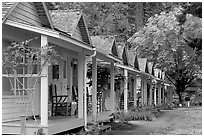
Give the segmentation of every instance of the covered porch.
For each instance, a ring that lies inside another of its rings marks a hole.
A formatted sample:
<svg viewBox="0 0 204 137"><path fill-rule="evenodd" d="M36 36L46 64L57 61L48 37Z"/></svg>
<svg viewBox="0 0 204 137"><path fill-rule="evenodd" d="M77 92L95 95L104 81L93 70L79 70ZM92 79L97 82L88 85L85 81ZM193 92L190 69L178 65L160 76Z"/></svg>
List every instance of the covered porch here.
<svg viewBox="0 0 204 137"><path fill-rule="evenodd" d="M2 118L3 116L2 125L2 134L26 134L33 135L37 130L36 126L43 128L43 133L48 134L55 134L67 130L76 128L84 125L83 100L84 88L85 90L84 81L85 57L93 54L92 48L90 45L70 37L69 36L50 29L45 29L41 27L37 27L24 24L12 21L7 21L3 25L3 34L2 38L3 44L3 48L5 48L13 41L24 41L34 37L38 37L38 39L31 42L31 46L34 46L38 48L42 47L45 45L50 45L55 46L56 51L59 53L63 60L58 59L58 65L57 69L53 70L53 66L46 65L43 69L36 87L34 94L34 99L32 103L27 93L27 83L31 84L33 80L31 79L37 78L37 74L30 78L31 82L27 80L29 75L25 73L30 71L26 69L21 75L16 75L23 86L18 86L18 83L12 82L16 89L17 94L13 94L13 89L9 82L8 78L12 76L15 77L11 74L7 74L5 70L3 72L3 83L4 83L2 99ZM56 85L57 89L57 94L62 95L66 94L68 97L66 101L70 102L76 102L73 98L72 88L73 86L77 87L77 108L76 106L77 113L73 114L68 114L68 117L55 115L51 116L49 112L50 96L49 84ZM41 64L38 64L35 73L39 72ZM31 119L34 115L37 119L37 122ZM54 71L57 75L52 75ZM12 81L16 81L12 77ZM21 119L23 115L24 120ZM23 127L25 130L21 131ZM19 32L17 33L11 33L13 32Z"/></svg>

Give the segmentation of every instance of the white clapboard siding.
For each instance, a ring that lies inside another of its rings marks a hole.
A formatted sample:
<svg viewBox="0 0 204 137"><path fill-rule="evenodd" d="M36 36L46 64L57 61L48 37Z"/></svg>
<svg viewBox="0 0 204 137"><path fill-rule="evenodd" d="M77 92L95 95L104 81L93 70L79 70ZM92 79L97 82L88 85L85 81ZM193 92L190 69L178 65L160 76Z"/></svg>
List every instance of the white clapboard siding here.
<svg viewBox="0 0 204 137"><path fill-rule="evenodd" d="M26 96L22 97L24 96L3 96L2 99L2 122L12 120L16 120L21 118L18 116L25 115L26 113L26 108L28 104L30 109L30 105L28 101L28 97ZM29 108L28 111L27 115L29 116L31 115L31 111Z"/></svg>
<svg viewBox="0 0 204 137"><path fill-rule="evenodd" d="M21 2L23 3L19 3L15 8L9 17L9 19L14 21L28 24L36 26L42 26L41 23L40 18L39 20L38 14L36 9L32 3L25 3Z"/></svg>

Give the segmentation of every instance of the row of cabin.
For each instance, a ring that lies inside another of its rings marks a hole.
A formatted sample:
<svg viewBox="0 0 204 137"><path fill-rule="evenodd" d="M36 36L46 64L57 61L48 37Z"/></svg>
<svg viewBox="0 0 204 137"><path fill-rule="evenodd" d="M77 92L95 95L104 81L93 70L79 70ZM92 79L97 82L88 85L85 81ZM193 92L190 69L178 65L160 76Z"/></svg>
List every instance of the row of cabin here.
<svg viewBox="0 0 204 137"><path fill-rule="evenodd" d="M48 10L46 3L40 2L2 2L2 51L8 47L13 42L21 42L38 37L30 42L28 46L34 48L40 48L46 45L54 46L55 51L59 54L61 58L56 58L58 64L50 65L44 65L41 70L41 63L32 64L26 63L25 60L22 61L23 67L13 69L12 66L2 66L2 134L56 134L80 127L85 126L92 121L102 121L111 118L110 115L118 110L123 110L128 111L128 107L140 105L156 105L172 101L170 99L172 88L169 84L165 83L165 73L158 69L154 69L152 63L143 58L138 58L136 54L127 50L124 45L117 43L113 37L90 36L82 13L78 11L74 11ZM97 76L97 67L99 63L105 65L110 73L109 85L100 92L98 91ZM124 76L124 80L120 82L118 87L115 86L115 72L117 67L121 70ZM92 63L92 84L91 88L87 86L87 64ZM40 78L37 74L41 71Z"/></svg>

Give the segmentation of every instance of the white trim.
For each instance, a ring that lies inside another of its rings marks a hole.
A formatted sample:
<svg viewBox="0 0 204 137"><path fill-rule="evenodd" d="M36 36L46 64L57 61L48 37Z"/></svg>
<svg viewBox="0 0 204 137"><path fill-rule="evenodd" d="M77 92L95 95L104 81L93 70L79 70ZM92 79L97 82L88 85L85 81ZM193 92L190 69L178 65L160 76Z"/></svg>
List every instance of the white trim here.
<svg viewBox="0 0 204 137"><path fill-rule="evenodd" d="M129 70L127 71L132 71L138 73L140 73L141 75L142 72L131 67L120 64L115 64L115 66L125 69Z"/></svg>
<svg viewBox="0 0 204 137"><path fill-rule="evenodd" d="M127 112L128 110L128 70L126 69L124 69L124 78L125 76L124 85L124 111Z"/></svg>
<svg viewBox="0 0 204 137"><path fill-rule="evenodd" d="M130 71L141 74L148 76L154 79L159 81L163 82L165 81L152 75L145 72L143 72L139 70L137 70L131 67L120 64L115 64L115 66L125 69L128 69L126 70Z"/></svg>
<svg viewBox="0 0 204 137"><path fill-rule="evenodd" d="M106 54L102 52L101 52L96 49L97 55L96 54L97 58L98 58L105 61L110 62L114 62L114 61L118 62L122 62L123 61L119 59L108 54Z"/></svg>
<svg viewBox="0 0 204 137"><path fill-rule="evenodd" d="M41 126L43 126L47 127L48 125L48 76L46 77L41 77L41 93L40 91L41 97L41 114L40 112L41 120ZM47 38L47 36L43 35L41 35L41 47L42 47L48 43ZM40 73L47 75L48 73L48 67L47 63L44 67L43 65L42 72ZM40 62L42 63L45 61L43 60Z"/></svg>
<svg viewBox="0 0 204 137"><path fill-rule="evenodd" d="M6 22L4 24L19 28L30 31L45 35L57 38L59 38L59 33L56 31L54 31L50 29L46 29L33 26L21 23L15 22L10 20L6 20Z"/></svg>
<svg viewBox="0 0 204 137"><path fill-rule="evenodd" d="M81 42L74 39L70 37L66 36L66 34L61 33L54 30L42 28L37 27L29 25L28 25L21 23L15 22L10 20L6 20L6 22L4 24L19 28L30 31L44 35L56 38L72 43L88 50L92 50L91 51L94 49L90 46L90 48L88 45L84 44Z"/></svg>
<svg viewBox="0 0 204 137"><path fill-rule="evenodd" d="M46 2L42 2L42 4L44 8L48 21L52 29L54 29L52 22L50 17L49 12L45 3Z"/></svg>
<svg viewBox="0 0 204 137"><path fill-rule="evenodd" d="M60 33L59 34L59 38L63 40L68 41L83 48L89 50L93 51L92 50L94 49L90 46L91 47L87 46L89 45L83 44L83 42L81 42L70 37L70 38L66 36L64 35L66 34Z"/></svg>

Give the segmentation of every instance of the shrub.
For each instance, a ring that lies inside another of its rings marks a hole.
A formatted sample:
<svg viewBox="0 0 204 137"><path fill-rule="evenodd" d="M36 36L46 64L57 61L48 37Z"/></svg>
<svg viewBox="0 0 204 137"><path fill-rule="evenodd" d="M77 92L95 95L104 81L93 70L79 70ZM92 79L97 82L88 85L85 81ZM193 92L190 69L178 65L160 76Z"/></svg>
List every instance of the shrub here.
<svg viewBox="0 0 204 137"><path fill-rule="evenodd" d="M131 108L128 112L123 112L125 111L118 112L113 114L115 119L117 119L121 122L123 122L132 120L136 121L134 120L140 120L151 121L156 117L157 117L160 111L160 108L159 107L147 106L142 107L140 106L135 106Z"/></svg>

